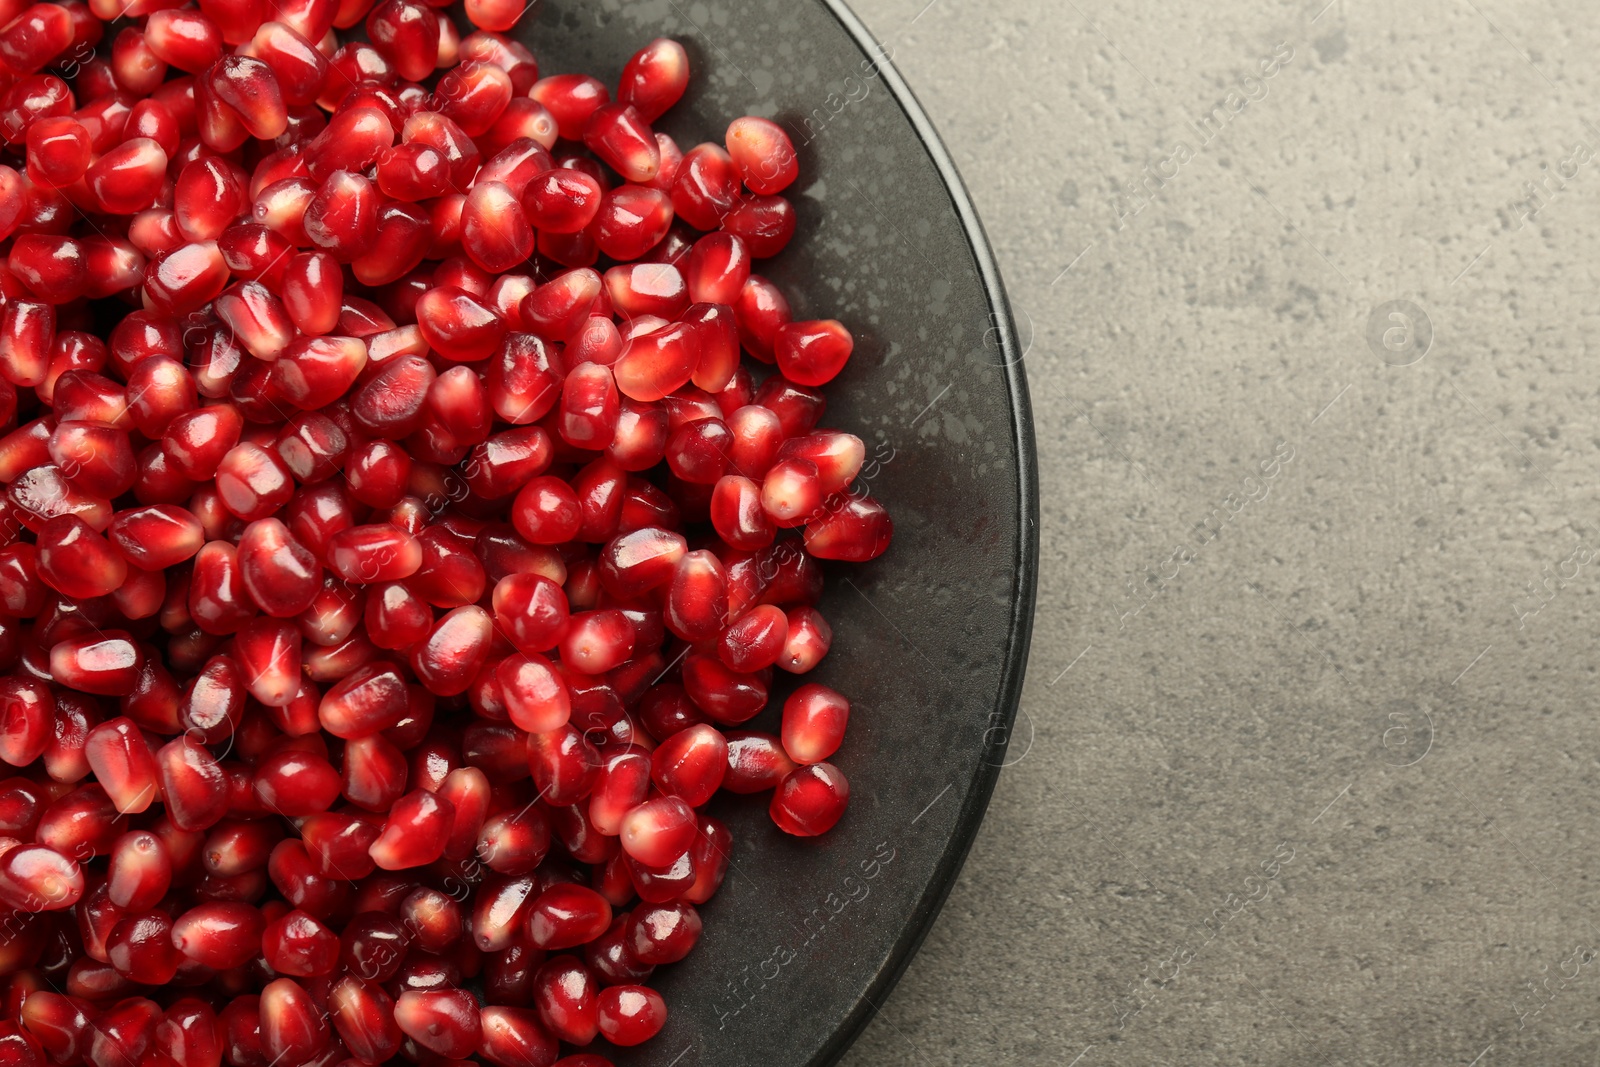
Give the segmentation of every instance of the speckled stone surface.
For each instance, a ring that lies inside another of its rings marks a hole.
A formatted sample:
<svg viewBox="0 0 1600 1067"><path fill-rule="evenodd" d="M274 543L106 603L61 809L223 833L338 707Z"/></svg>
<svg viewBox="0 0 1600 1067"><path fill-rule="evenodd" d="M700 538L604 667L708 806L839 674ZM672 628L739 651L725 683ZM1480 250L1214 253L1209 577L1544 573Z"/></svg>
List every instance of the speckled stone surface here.
<svg viewBox="0 0 1600 1067"><path fill-rule="evenodd" d="M1026 363L1037 420L1043 501L1041 597L1018 737L966 869L919 956L845 1061L846 1065L1573 1064L1600 1060L1597 846L1600 842L1600 681L1593 647L1600 630L1600 408L1596 372L1600 18L1576 0L1295 0L854 0L940 129L984 220L1031 348Z"/></svg>

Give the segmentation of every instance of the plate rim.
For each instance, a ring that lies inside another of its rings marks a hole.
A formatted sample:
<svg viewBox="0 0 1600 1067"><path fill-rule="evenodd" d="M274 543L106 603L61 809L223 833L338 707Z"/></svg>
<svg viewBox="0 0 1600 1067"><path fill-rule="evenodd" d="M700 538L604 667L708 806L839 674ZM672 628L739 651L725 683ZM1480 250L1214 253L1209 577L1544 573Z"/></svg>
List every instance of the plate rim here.
<svg viewBox="0 0 1600 1067"><path fill-rule="evenodd" d="M1013 439L1017 452L1018 531L1011 615L998 697L990 713L985 745L973 777L969 780L954 832L947 840L931 877L885 961L866 990L808 1064L812 1067L828 1067L837 1063L860 1035L880 1002L896 985L933 925L955 884L984 817L998 779L1020 701L1030 648L1037 592L1040 495L1032 410L1023 362L1028 351L1019 349L1015 323L1006 289L982 222L954 163L927 114L881 44L843 0L820 0L863 54L877 66L881 80L917 134L949 196L971 249L1003 354Z"/></svg>

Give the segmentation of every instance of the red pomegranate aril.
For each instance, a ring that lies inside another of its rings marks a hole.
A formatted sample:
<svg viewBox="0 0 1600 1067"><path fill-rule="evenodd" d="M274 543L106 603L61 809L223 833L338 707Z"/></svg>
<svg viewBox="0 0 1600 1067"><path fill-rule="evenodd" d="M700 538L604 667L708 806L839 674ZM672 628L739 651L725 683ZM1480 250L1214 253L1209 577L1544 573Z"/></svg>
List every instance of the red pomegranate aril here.
<svg viewBox="0 0 1600 1067"><path fill-rule="evenodd" d="M693 808L706 804L722 784L729 764L728 742L720 732L710 725L701 724L688 727L663 740L651 756L651 775L656 785L667 795L680 797Z"/></svg>
<svg viewBox="0 0 1600 1067"><path fill-rule="evenodd" d="M170 1004L155 1031L155 1046L161 1053L180 1067L218 1067L222 1058L222 1038L216 1014L208 1004L194 997L184 997Z"/></svg>
<svg viewBox="0 0 1600 1067"><path fill-rule="evenodd" d="M461 1059L477 1051L481 1034L479 1011L476 999L467 990L409 991L402 993L395 1003L394 1020L404 1033L430 1052L451 1059Z"/></svg>
<svg viewBox="0 0 1600 1067"><path fill-rule="evenodd" d="M39 119L31 123L27 131L27 173L32 182L51 187L69 186L84 176L93 158L93 150L89 133L76 119L65 117Z"/></svg>
<svg viewBox="0 0 1600 1067"><path fill-rule="evenodd" d="M328 1012L339 1037L351 1055L367 1063L383 1063L394 1057L400 1049L402 1033L394 1018L394 1001L379 985L352 974L346 974L334 984L328 994Z"/></svg>
<svg viewBox="0 0 1600 1067"><path fill-rule="evenodd" d="M492 617L481 608L474 605L456 608L440 618L426 637L411 648L409 658L414 673L429 691L440 696L453 696L466 691L488 657L493 630Z"/></svg>
<svg viewBox="0 0 1600 1067"><path fill-rule="evenodd" d="M256 798L265 808L291 818L309 815L328 810L340 792L340 775L326 759L309 752L282 749L256 765L254 786Z"/></svg>
<svg viewBox="0 0 1600 1067"><path fill-rule="evenodd" d="M799 768L784 778L775 792L770 807L771 817L781 830L796 836L815 836L826 832L834 826L843 815L849 799L849 785L843 774L830 763L820 762Z"/></svg>
<svg viewBox="0 0 1600 1067"><path fill-rule="evenodd" d="M575 956L560 955L551 958L538 971L534 980L534 1003L543 1024L557 1039L578 1045L589 1045L598 1033L598 988L593 976Z"/></svg>
<svg viewBox="0 0 1600 1067"><path fill-rule="evenodd" d="M171 943L171 919L164 911L150 911L140 914L129 914L115 925L107 939L109 961L119 974L141 985L159 986L171 982L184 958Z"/></svg>
<svg viewBox="0 0 1600 1067"><path fill-rule="evenodd" d="M97 781L111 797L117 811L124 814L143 812L154 802L159 791L158 770L155 759L141 731L130 719L119 717L98 725L91 730L85 742L85 752Z"/></svg>
<svg viewBox="0 0 1600 1067"><path fill-rule="evenodd" d="M814 463L805 459L785 459L774 464L764 477L761 494L762 507L769 519L779 527L791 527L804 524L820 514L824 496L820 476Z"/></svg>
<svg viewBox="0 0 1600 1067"><path fill-rule="evenodd" d="M574 613L559 643L562 661L571 669L589 675L601 674L625 662L633 652L636 636L634 626L623 613L614 608Z"/></svg>
<svg viewBox="0 0 1600 1067"><path fill-rule="evenodd" d="M73 18L63 4L39 3L27 8L8 21L0 32L0 57L11 71L29 75L43 67L72 44L74 36Z"/></svg>
<svg viewBox="0 0 1600 1067"><path fill-rule="evenodd" d="M181 915L173 924L171 935L174 946L191 960L219 971L243 965L259 953L266 921L259 909L243 903L218 901L199 904Z"/></svg>
<svg viewBox="0 0 1600 1067"><path fill-rule="evenodd" d="M480 830L476 847L477 856L493 871L515 877L531 874L549 851L550 833L547 819L539 809L530 806L514 812L503 813L490 817Z"/></svg>
<svg viewBox="0 0 1600 1067"><path fill-rule="evenodd" d="M439 50L439 20L427 6L414 0L380 0L368 16L366 23L367 33L374 46L392 64L400 78L411 81L420 81L434 72Z"/></svg>
<svg viewBox="0 0 1600 1067"><path fill-rule="evenodd" d="M67 304L85 294L89 282L88 263L83 244L75 238L56 235L38 234L23 234L15 238L7 263L10 272L29 294L54 305Z"/></svg>
<svg viewBox="0 0 1600 1067"><path fill-rule="evenodd" d="M159 779L168 817L181 829L195 831L208 829L224 817L228 804L228 788L225 774L209 752L193 737L186 735L176 738L161 748L157 754Z"/></svg>
<svg viewBox="0 0 1600 1067"><path fill-rule="evenodd" d="M637 110L627 103L604 104L592 112L585 125L583 138L586 145L629 182L646 183L656 177L661 164L661 153L653 132Z"/></svg>
<svg viewBox="0 0 1600 1067"><path fill-rule="evenodd" d="M575 804L590 794L598 775L601 760L593 745L570 724L529 737L528 760L534 781L547 802L559 808Z"/></svg>
<svg viewBox="0 0 1600 1067"><path fill-rule="evenodd" d="M405 792L408 770L404 755L395 745L379 734L350 740L345 746L342 758L342 791L345 798L358 807L374 813L386 813Z"/></svg>
<svg viewBox="0 0 1600 1067"><path fill-rule="evenodd" d="M800 606L790 609L787 615L788 632L784 647L776 663L783 670L796 674L807 673L817 665L830 649L832 640L832 628L818 611L808 606Z"/></svg>
<svg viewBox="0 0 1600 1067"><path fill-rule="evenodd" d="M268 141L282 134L287 126L288 110L276 77L271 67L257 58L236 54L224 57L205 72L198 81L197 89L213 94L217 103L233 111L235 119L250 136ZM205 138L204 125L200 133Z"/></svg>
<svg viewBox="0 0 1600 1067"><path fill-rule="evenodd" d="M670 39L658 38L636 52L623 69L619 84L618 98L620 102L634 106L644 122L653 122L674 105L684 95L689 79L689 64L687 55L682 45Z"/></svg>
<svg viewBox="0 0 1600 1067"><path fill-rule="evenodd" d="M637 259L665 237L672 221L673 209L667 194L649 187L637 185L624 185L604 195L593 223L593 237L601 252L617 260Z"/></svg>
<svg viewBox="0 0 1600 1067"><path fill-rule="evenodd" d="M787 617L782 609L772 605L759 605L729 625L719 638L718 653L724 664L731 670L746 673L762 670L773 665L781 654L787 637Z"/></svg>
<svg viewBox="0 0 1600 1067"><path fill-rule="evenodd" d="M37 386L46 379L55 332L55 311L52 305L14 299L6 305L0 324L0 375L16 386Z"/></svg>
<svg viewBox="0 0 1600 1067"><path fill-rule="evenodd" d="M111 696L125 696L133 691L143 663L143 654L126 631L111 630L95 635L71 639L54 645L50 653L50 670L56 682L82 692Z"/></svg>
<svg viewBox="0 0 1600 1067"><path fill-rule="evenodd" d="M324 729L342 739L356 739L380 733L398 723L407 710L408 698L405 681L393 665L380 662L364 667L339 682L323 696L318 711L318 717Z"/></svg>
<svg viewBox="0 0 1600 1067"><path fill-rule="evenodd" d="M306 1064L325 1048L330 1038L326 1017L320 1006L302 986L291 978L279 978L270 982L262 989L258 1005L263 1052L269 1063Z"/></svg>
<svg viewBox="0 0 1600 1067"><path fill-rule="evenodd" d="M379 867L385 870L399 870L426 865L443 855L453 817L449 802L423 789L408 794L395 803L379 837L370 848L370 854Z"/></svg>
<svg viewBox="0 0 1600 1067"><path fill-rule="evenodd" d="M587 228L598 215L605 192L599 181L584 172L562 168L547 170L531 179L520 194L527 221L543 233L560 234L574 234Z"/></svg>
<svg viewBox="0 0 1600 1067"><path fill-rule="evenodd" d="M729 546L742 551L757 551L773 543L776 532L774 525L762 507L760 486L750 479L741 475L731 474L723 477L716 483L710 504L710 519L717 533Z"/></svg>
<svg viewBox="0 0 1600 1067"><path fill-rule="evenodd" d="M640 1044L655 1036L665 1024L667 1015L665 1002L659 994L643 985L616 985L602 990L597 999L597 1020L600 1033L614 1044L625 1047Z"/></svg>
<svg viewBox="0 0 1600 1067"><path fill-rule="evenodd" d="M492 63L469 60L455 66L441 78L431 104L440 112L458 124L469 137L481 138L491 129L511 102L515 91L512 80L508 73Z"/></svg>
<svg viewBox="0 0 1600 1067"><path fill-rule="evenodd" d="M0 852L0 902L11 908L29 912L54 911L70 908L82 898L85 887L84 875L78 864L67 856L45 846L24 844Z"/></svg>
<svg viewBox="0 0 1600 1067"><path fill-rule="evenodd" d="M608 752L603 756L598 777L589 799L588 811L590 820L596 830L608 836L616 836L620 831L623 819L629 811L647 799L650 786L650 757L642 751L629 748L616 752Z"/></svg>
<svg viewBox="0 0 1600 1067"><path fill-rule="evenodd" d="M285 103L288 107L298 107L314 103L328 75L329 66L327 58L312 42L283 21L261 22L251 35L249 51L272 70Z"/></svg>
<svg viewBox="0 0 1600 1067"><path fill-rule="evenodd" d="M624 394L635 401L657 401L679 390L688 383L698 363L702 351L698 325L679 322L629 340L613 368L617 387Z"/></svg>
<svg viewBox="0 0 1600 1067"><path fill-rule="evenodd" d="M488 1006L480 1011L481 1033L478 1051L487 1060L499 1067L548 1067L558 1056L558 1042L543 1028L536 1010L504 1006Z"/></svg>
<svg viewBox="0 0 1600 1067"><path fill-rule="evenodd" d="M682 273L674 265L663 263L635 263L612 267L604 276L607 295L615 312L627 319L648 315L671 319L681 316L690 304L689 290Z"/></svg>
<svg viewBox="0 0 1600 1067"><path fill-rule="evenodd" d="M253 522L245 528L239 542L236 557L241 578L251 600L272 618L293 618L308 609L322 587L322 569L309 549L299 543L281 521L275 518L265 518Z"/></svg>
<svg viewBox="0 0 1600 1067"><path fill-rule="evenodd" d="M579 74L561 74L540 79L530 88L529 95L548 109L556 121L560 137L574 141L581 140L588 121L596 109L610 101L609 91L596 78ZM510 27L485 26L486 29L502 30Z"/></svg>
<svg viewBox="0 0 1600 1067"><path fill-rule="evenodd" d="M89 1016L91 1005L45 989L39 989L28 993L18 1014L21 1025L56 1063L68 1063L80 1061L90 1041L91 1027ZM28 1057L17 1057L17 1063L28 1063ZM189 1063L181 1067L193 1067Z"/></svg>
<svg viewBox="0 0 1600 1067"><path fill-rule="evenodd" d="M739 196L739 175L730 156L721 146L707 143L693 147L685 153L671 191L671 199L676 215L695 228L703 231L716 230L721 224L721 220L733 207Z"/></svg>
<svg viewBox="0 0 1600 1067"><path fill-rule="evenodd" d="M722 227L728 233L741 239L754 259L766 259L775 256L786 247L795 234L798 222L795 210L786 198L779 196L752 196L741 199L722 219Z"/></svg>
<svg viewBox="0 0 1600 1067"><path fill-rule="evenodd" d="M732 306L737 302L751 271L751 254L743 240L734 234L721 232L707 234L695 243L689 257L686 274L690 297L692 301Z"/></svg>
<svg viewBox="0 0 1600 1067"><path fill-rule="evenodd" d="M327 556L329 567L345 580L365 584L403 579L416 572L422 561L422 550L416 539L404 531L387 524L376 524L352 527L335 533L329 541Z"/></svg>
<svg viewBox="0 0 1600 1067"><path fill-rule="evenodd" d="M640 805L624 816L619 835L623 849L638 862L650 867L665 867L684 854L693 842L696 826L693 809L679 797L660 797Z"/></svg>
<svg viewBox="0 0 1600 1067"><path fill-rule="evenodd" d="M813 558L865 562L878 557L887 550L893 534L892 520L881 503L871 498L847 495L829 498L821 512L807 523L805 531L805 549Z"/></svg>
<svg viewBox="0 0 1600 1067"><path fill-rule="evenodd" d="M598 937L608 929L612 920L611 906L593 889L571 884L557 884L547 889L533 900L527 911L527 937L533 945L550 951L581 946Z"/></svg>
<svg viewBox="0 0 1600 1067"><path fill-rule="evenodd" d="M340 951L340 939L313 916L301 910L290 910L266 924L261 937L261 951L267 963L278 973L303 978L329 974L336 969Z"/></svg>

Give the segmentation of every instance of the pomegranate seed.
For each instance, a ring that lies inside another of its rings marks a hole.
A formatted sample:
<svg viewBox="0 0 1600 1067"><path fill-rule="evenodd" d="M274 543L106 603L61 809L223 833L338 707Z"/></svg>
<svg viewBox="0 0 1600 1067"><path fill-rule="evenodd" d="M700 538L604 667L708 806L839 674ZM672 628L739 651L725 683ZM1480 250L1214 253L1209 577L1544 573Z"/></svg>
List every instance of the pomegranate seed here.
<svg viewBox="0 0 1600 1067"><path fill-rule="evenodd" d="M583 734L569 724L540 734L531 735L528 744L528 761L535 783L549 802L560 807L573 804L589 795L596 781L600 764L599 755Z"/></svg>
<svg viewBox="0 0 1600 1067"><path fill-rule="evenodd" d="M575 956L560 955L551 958L538 971L534 979L534 1003L542 1023L556 1039L579 1045L589 1045L598 1033L598 988L593 976Z"/></svg>
<svg viewBox="0 0 1600 1067"><path fill-rule="evenodd" d="M386 870L400 870L433 862L443 854L453 815L448 802L423 789L406 795L396 802L379 837L370 848L370 855L379 867Z"/></svg>
<svg viewBox="0 0 1600 1067"><path fill-rule="evenodd" d="M533 1067L554 1063L559 1053L557 1040L549 1034L541 1023L537 1012L531 1009L501 1006L488 1006L480 1012L481 1032L479 1050L485 1059L502 1067Z"/></svg>
<svg viewBox="0 0 1600 1067"><path fill-rule="evenodd" d="M112 965L119 974L141 985L164 985L173 979L183 958L171 943L171 920L165 912L153 911L141 914L131 914L117 922L107 939L107 951Z"/></svg>
<svg viewBox="0 0 1600 1067"><path fill-rule="evenodd" d="M649 988L638 985L616 985L602 990L597 999L597 1020L600 1033L614 1044L625 1047L640 1044L655 1036L665 1024L667 1015L665 1002L659 994Z"/></svg>
<svg viewBox="0 0 1600 1067"><path fill-rule="evenodd" d="M26 135L28 176L33 182L50 187L70 186L84 176L93 158L93 150L89 133L76 119L65 117L42 118L30 124ZM0 50L3 50L3 35L0 35Z"/></svg>
<svg viewBox="0 0 1600 1067"><path fill-rule="evenodd" d="M268 964L278 973L303 978L332 973L338 964L341 943L337 936L310 914L300 910L291 910L268 923L261 935L261 951Z"/></svg>
<svg viewBox="0 0 1600 1067"><path fill-rule="evenodd" d="M0 32L0 57L11 71L29 75L43 67L73 43L74 29L72 16L63 5L42 3L30 6L8 21Z"/></svg>
<svg viewBox="0 0 1600 1067"><path fill-rule="evenodd" d="M651 756L651 775L657 786L667 795L680 797L693 808L705 804L722 784L729 764L729 744L720 732L710 725L701 724L687 727L664 740Z"/></svg>
<svg viewBox="0 0 1600 1067"><path fill-rule="evenodd" d="M623 849L637 861L651 867L666 867L686 852L693 841L696 825L692 808L679 797L660 797L642 804L628 813L622 821L620 838Z"/></svg>
<svg viewBox="0 0 1600 1067"><path fill-rule="evenodd" d="M893 534L892 521L882 504L872 499L847 496L831 499L822 514L808 522L805 532L806 551L816 558L864 562L878 557L886 551Z"/></svg>
<svg viewBox="0 0 1600 1067"><path fill-rule="evenodd" d="M206 1002L187 996L174 1002L168 1007L162 1022L157 1025L155 1036L156 1047L168 1058L181 1067L216 1067L222 1060L221 1035L216 1014Z"/></svg>
<svg viewBox="0 0 1600 1067"><path fill-rule="evenodd" d="M305 335L316 336L327 334L337 326L343 294L343 276L332 256L319 252L298 253L289 259L284 275L282 292L285 311L295 328Z"/></svg>
<svg viewBox="0 0 1600 1067"><path fill-rule="evenodd" d="M637 259L665 237L673 216L672 204L667 195L659 190L639 185L624 185L604 195L594 221L594 239L600 250L616 260Z"/></svg>
<svg viewBox="0 0 1600 1067"><path fill-rule="evenodd" d="M291 978L279 978L268 983L261 991L258 1008L263 1053L269 1062L304 1064L310 1061L327 1046L330 1037L326 1017L318 1004L302 986Z"/></svg>
<svg viewBox="0 0 1600 1067"><path fill-rule="evenodd" d="M111 696L125 696L132 692L142 667L143 654L125 631L110 630L97 635L69 639L53 646L50 653L50 670L55 681L82 692Z"/></svg>
<svg viewBox="0 0 1600 1067"><path fill-rule="evenodd" d="M730 156L719 145L703 144L690 149L684 156L671 191L671 200L676 215L698 230L714 230L720 226L724 217L734 208L739 196L739 175Z"/></svg>
<svg viewBox="0 0 1600 1067"><path fill-rule="evenodd" d="M408 0L382 0L372 10L366 21L368 35L374 46L394 67L401 79L420 82L434 71L439 51L439 22L426 5Z"/></svg>
<svg viewBox="0 0 1600 1067"><path fill-rule="evenodd" d="M346 974L333 985L328 995L328 1010L337 1033L350 1053L365 1062L381 1063L391 1059L399 1050L403 1036L394 1016L395 1001L378 985L354 974Z"/></svg>
<svg viewBox="0 0 1600 1067"><path fill-rule="evenodd" d="M622 103L634 106L645 123L653 122L679 101L687 88L689 77L688 57L682 45L670 39L658 38L634 54L623 69L619 85L618 98Z"/></svg>
<svg viewBox="0 0 1600 1067"><path fill-rule="evenodd" d="M168 815L176 826L184 830L205 830L219 822L227 812L228 788L225 774L209 752L194 738L187 735L173 739L157 753L160 786Z"/></svg>
<svg viewBox="0 0 1600 1067"><path fill-rule="evenodd" d="M770 806L771 817L781 830L796 836L815 836L826 832L834 826L842 816L849 800L849 783L831 763L819 762L796 769L784 778L777 788Z"/></svg>

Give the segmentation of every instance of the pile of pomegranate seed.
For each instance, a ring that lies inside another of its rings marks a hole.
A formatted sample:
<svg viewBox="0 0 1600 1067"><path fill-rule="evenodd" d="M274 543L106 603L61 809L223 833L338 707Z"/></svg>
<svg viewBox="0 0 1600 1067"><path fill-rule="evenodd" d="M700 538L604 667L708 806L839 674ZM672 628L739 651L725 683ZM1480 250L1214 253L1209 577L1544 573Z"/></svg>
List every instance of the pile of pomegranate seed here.
<svg viewBox="0 0 1600 1067"><path fill-rule="evenodd" d="M730 860L730 830L702 810L718 791L771 794L770 818L789 835L824 834L842 817L850 787L833 764L851 708L833 689L805 683L783 703L780 736L740 728L766 707L775 669L804 675L829 651L819 560L872 560L893 532L884 507L854 485L865 458L861 439L816 426L853 341L838 321L793 321L785 296L751 268L794 236L795 149L778 125L749 116L687 152L650 126L684 94L690 72L683 47L663 38L634 54L615 93L586 74L546 75L510 31L523 0L465 0L470 36L420 0L0 1L0 222L0 761L17 770L0 781L0 1064L24 1067L289 1067L478 1060L509 1067L598 1067L608 1060L564 1046L637 1045L660 1031L668 1008L647 980L691 952ZM361 25L371 43L341 43L335 31Z"/></svg>

